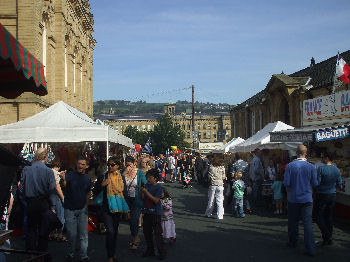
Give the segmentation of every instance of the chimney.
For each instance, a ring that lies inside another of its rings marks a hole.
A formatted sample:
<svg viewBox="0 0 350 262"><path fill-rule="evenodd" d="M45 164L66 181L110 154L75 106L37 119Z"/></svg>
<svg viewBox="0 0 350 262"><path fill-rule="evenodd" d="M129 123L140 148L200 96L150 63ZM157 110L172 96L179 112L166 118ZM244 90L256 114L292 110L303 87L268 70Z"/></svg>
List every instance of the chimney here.
<svg viewBox="0 0 350 262"><path fill-rule="evenodd" d="M315 64L315 59L313 57L311 58L310 67L313 67Z"/></svg>

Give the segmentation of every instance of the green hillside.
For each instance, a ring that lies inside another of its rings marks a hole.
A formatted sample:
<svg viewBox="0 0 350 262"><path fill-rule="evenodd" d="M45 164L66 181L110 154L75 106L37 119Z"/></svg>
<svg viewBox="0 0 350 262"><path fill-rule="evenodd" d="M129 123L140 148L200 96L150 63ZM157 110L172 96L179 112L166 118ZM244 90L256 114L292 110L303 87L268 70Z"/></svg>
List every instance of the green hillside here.
<svg viewBox="0 0 350 262"><path fill-rule="evenodd" d="M111 107L115 115L124 115L142 113L161 113L164 111L164 107L167 103L147 103L144 101L133 102L121 100L103 100L94 102L94 115L105 114L109 114ZM195 102L195 111L205 113L224 112L228 112L231 106L227 104L219 104L205 103ZM176 113L190 111L192 107L191 103L186 101L176 101Z"/></svg>

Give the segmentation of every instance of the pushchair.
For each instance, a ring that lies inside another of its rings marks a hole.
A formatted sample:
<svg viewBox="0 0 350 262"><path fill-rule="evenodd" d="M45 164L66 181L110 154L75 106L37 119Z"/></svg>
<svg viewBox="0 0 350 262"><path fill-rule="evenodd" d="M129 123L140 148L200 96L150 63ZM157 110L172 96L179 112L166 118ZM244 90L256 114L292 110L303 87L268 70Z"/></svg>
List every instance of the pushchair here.
<svg viewBox="0 0 350 262"><path fill-rule="evenodd" d="M184 172L182 184L183 184L183 188L192 188L192 187L191 183L192 179L190 175L191 174L187 174Z"/></svg>

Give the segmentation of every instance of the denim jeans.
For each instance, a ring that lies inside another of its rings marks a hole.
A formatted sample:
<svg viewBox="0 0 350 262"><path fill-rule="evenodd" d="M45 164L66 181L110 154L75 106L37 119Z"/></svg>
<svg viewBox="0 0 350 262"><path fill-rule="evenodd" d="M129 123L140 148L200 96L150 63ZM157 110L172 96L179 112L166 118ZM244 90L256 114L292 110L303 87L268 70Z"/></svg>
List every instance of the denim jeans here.
<svg viewBox="0 0 350 262"><path fill-rule="evenodd" d="M291 245L296 246L298 240L299 226L299 221L301 217L304 227L304 242L306 251L310 254L315 254L315 244L313 231L312 226L312 212L313 206L312 202L306 203L294 203L288 202L288 232L289 242Z"/></svg>
<svg viewBox="0 0 350 262"><path fill-rule="evenodd" d="M80 241L80 260L88 257L87 253L88 243L88 208L84 208L79 210L72 210L66 209L64 210L65 214L65 224L67 232L68 240L68 255L73 256L75 251L77 236Z"/></svg>
<svg viewBox="0 0 350 262"><path fill-rule="evenodd" d="M106 229L106 244L107 254L108 258L112 258L116 256L117 245L118 231L120 219L120 213L113 213L113 214L109 212L103 212L103 216Z"/></svg>
<svg viewBox="0 0 350 262"><path fill-rule="evenodd" d="M261 205L262 191L262 186L263 180L261 179L257 179L259 180L252 181L252 198L253 204L256 208L257 207Z"/></svg>
<svg viewBox="0 0 350 262"><path fill-rule="evenodd" d="M315 201L315 209L314 209L316 217L316 221L321 231L323 240L326 241L331 239L332 238L333 230L333 212L335 203L336 195L337 194L316 194Z"/></svg>
<svg viewBox="0 0 350 262"><path fill-rule="evenodd" d="M57 194L56 199L56 206L55 208L56 214L58 218L62 224L62 226L61 228L57 228L57 230L58 232L62 232L64 227L65 222L64 213L64 209L62 203L62 202L59 196Z"/></svg>
<svg viewBox="0 0 350 262"><path fill-rule="evenodd" d="M130 229L132 237L134 237L138 235L139 225L139 217L141 213L141 208L137 206L133 203L129 208L130 208Z"/></svg>
<svg viewBox="0 0 350 262"><path fill-rule="evenodd" d="M238 207L238 213L240 217L244 217L245 215L243 209L243 197L235 197L234 195L233 199L232 204L233 202L232 206L233 216L237 216L237 205Z"/></svg>

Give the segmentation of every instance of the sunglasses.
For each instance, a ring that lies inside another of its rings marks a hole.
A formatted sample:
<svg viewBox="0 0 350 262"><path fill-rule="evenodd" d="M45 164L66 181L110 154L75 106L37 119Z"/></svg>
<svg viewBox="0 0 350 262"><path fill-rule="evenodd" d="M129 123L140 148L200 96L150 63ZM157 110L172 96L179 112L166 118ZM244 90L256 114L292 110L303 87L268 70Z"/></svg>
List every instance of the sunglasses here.
<svg viewBox="0 0 350 262"><path fill-rule="evenodd" d="M108 168L109 167L113 167L117 165L118 164L112 163L107 163Z"/></svg>

